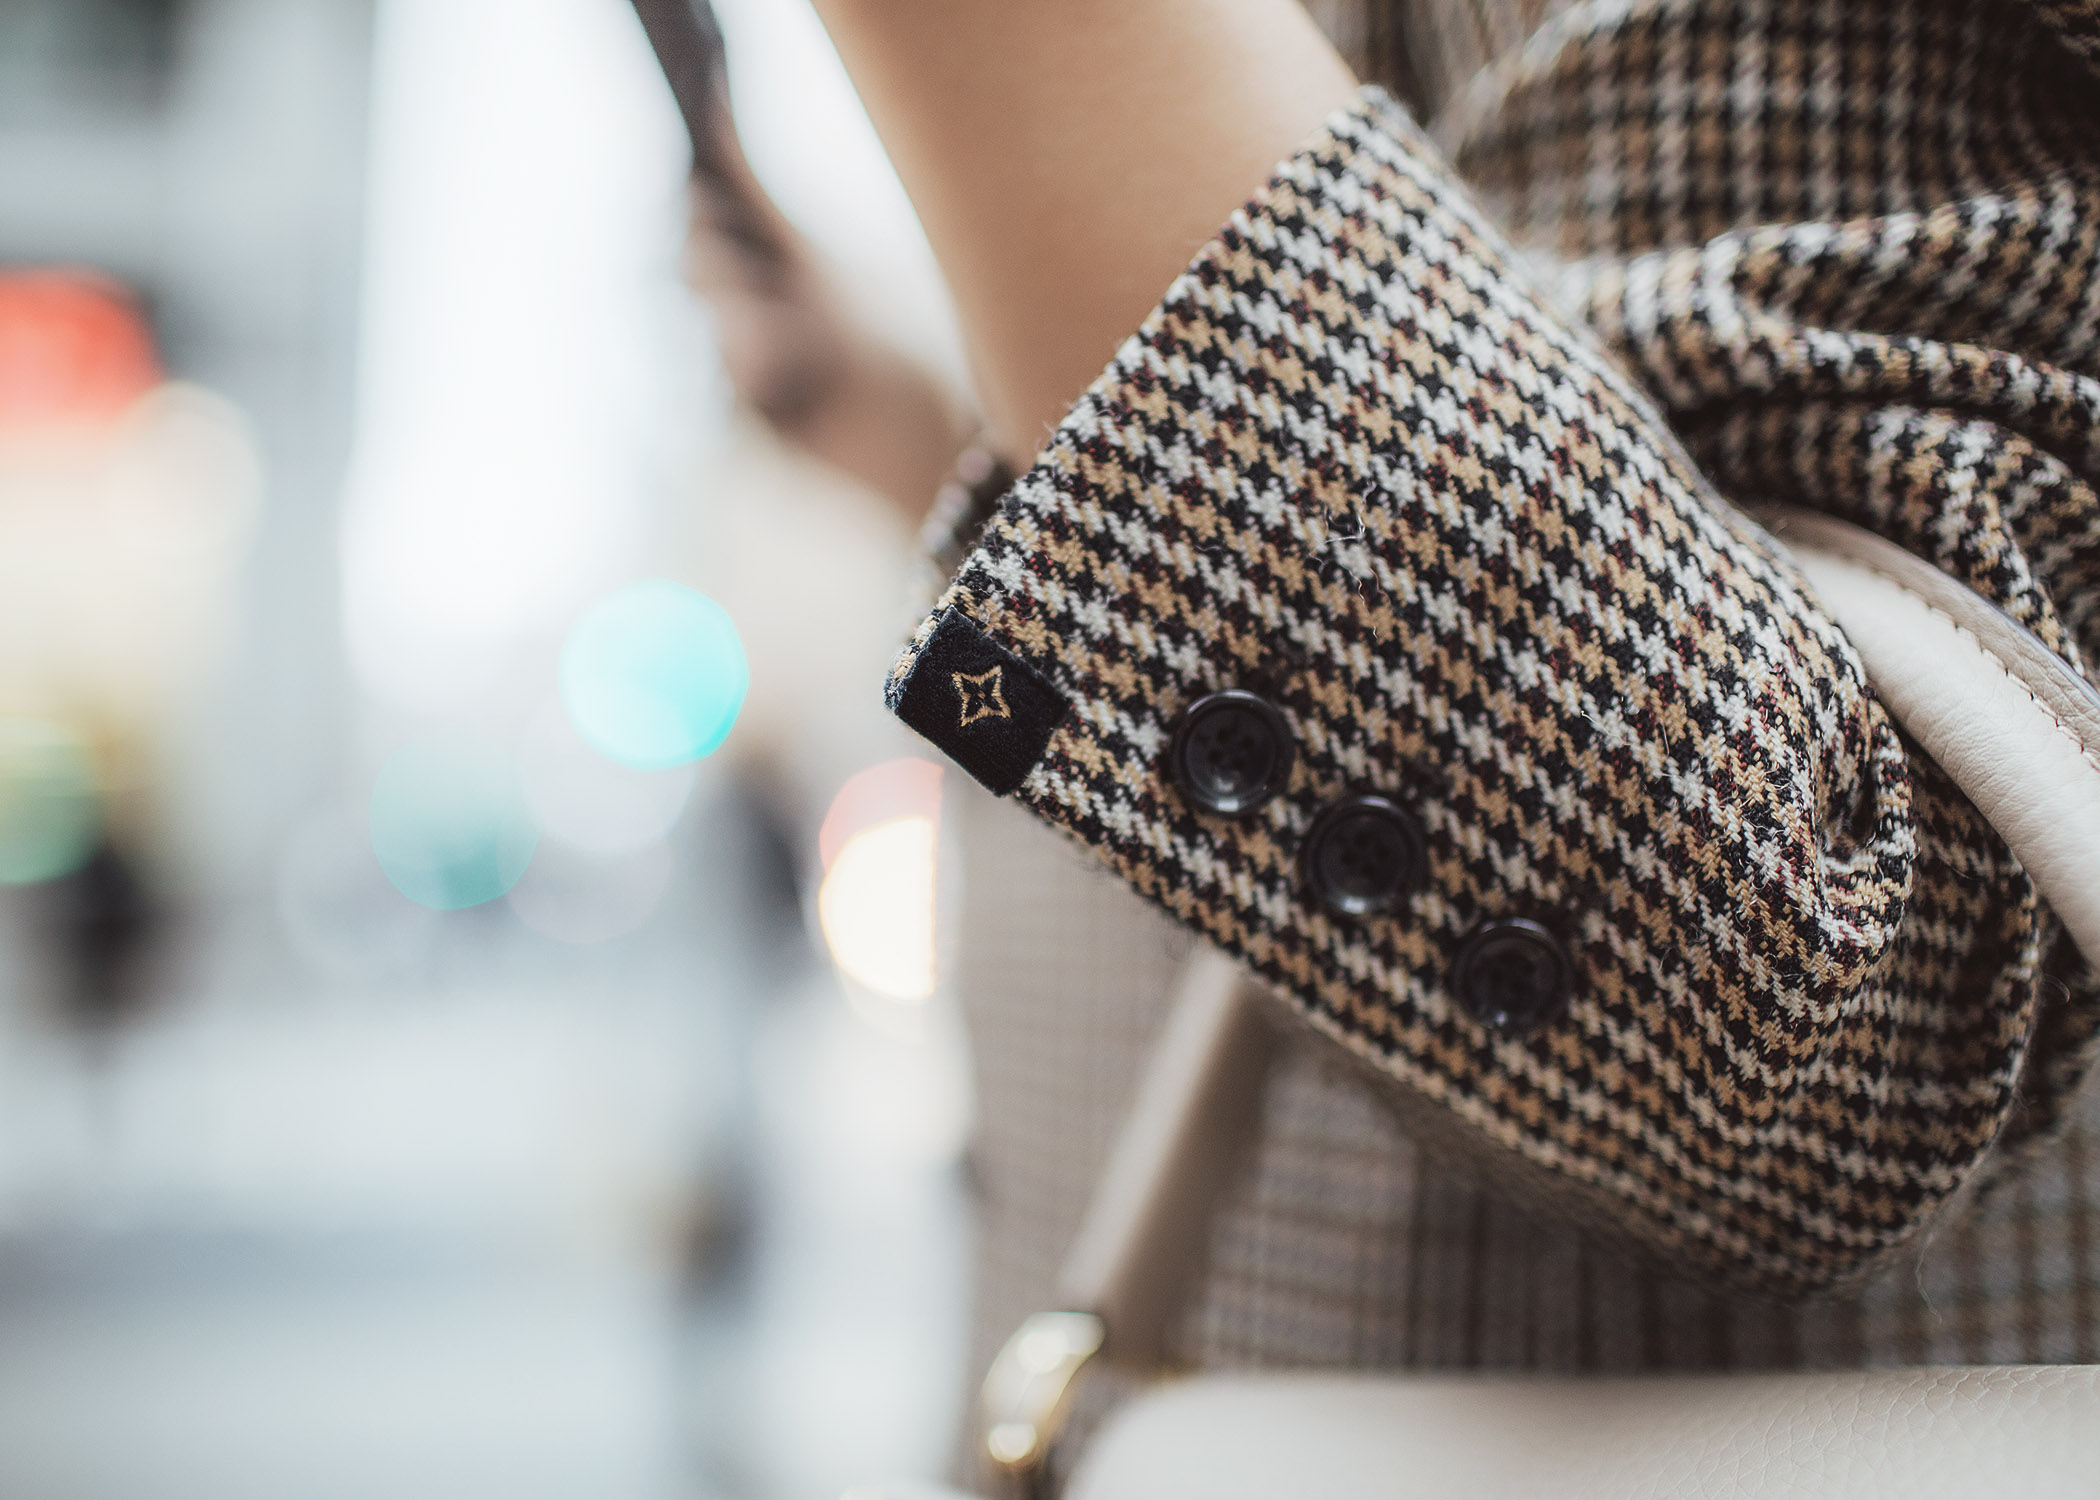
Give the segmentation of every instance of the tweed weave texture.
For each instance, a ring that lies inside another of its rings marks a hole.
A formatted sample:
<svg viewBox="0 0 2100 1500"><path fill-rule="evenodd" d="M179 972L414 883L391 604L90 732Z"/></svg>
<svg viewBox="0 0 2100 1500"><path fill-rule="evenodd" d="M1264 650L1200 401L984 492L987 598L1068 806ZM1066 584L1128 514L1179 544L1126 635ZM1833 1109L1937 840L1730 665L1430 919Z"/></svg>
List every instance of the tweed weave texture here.
<svg viewBox="0 0 2100 1500"><path fill-rule="evenodd" d="M2037 378L2064 379L2032 345L2093 321L2098 130L2083 126L2100 92L2044 88L2052 65L2010 75L1977 61L2053 45L2048 23L2066 17L2098 36L2091 3L2031 8L1996 0L1937 7L1875 3L1598 5L1559 0L1324 0L1312 7L1364 77L1386 81L1436 123L1435 133L1552 282L1582 291L1617 267L1615 222L1663 192L1697 199L1725 176L1743 217L1717 234L1774 237L1759 176L1811 163L1820 178L1792 232L1798 244L1855 242L1886 227L1882 207L1920 216L1936 273L1908 277L1908 293L1939 327L1959 308L1968 346L2020 354ZM2089 1079L2055 1130L1999 1162L1986 1190L1953 1204L1872 1280L1836 1296L1780 1302L1738 1296L1639 1264L1439 1150L1413 1142L1366 1079L1306 1050L1275 1081L1258 1153L1222 1216L1208 1269L1191 1268L1191 1311L1176 1357L1189 1367L1490 1368L1616 1372L2100 1360L2100 1092ZM975 795L961 808L965 899L954 978L970 1019L981 1082L973 1177L981 1186L976 1369L1025 1313L1051 1305L1051 1284L1165 1001L1162 919L1124 888L1109 889L1019 809ZM1973 556L1964 579L2015 611L2021 589L2039 589L2084 661L2100 648L2100 505L2076 457L2092 440L2037 443L1952 403L1899 403L1928 416L1940 436L1909 441L1905 411L1881 415L1871 394L1795 414L1748 370L1747 398L1664 406L1713 476L1745 500L1769 494L1841 513L1940 561ZM2078 1069L2077 1033L2091 1013L2094 973L2058 943L2039 983L2057 1013L2055 1046L2030 1050L2060 1081L2025 1093L2042 1114ZM1858 288L1858 260L1803 258L1776 287L1815 288L1827 309ZM1686 319L1660 324L1617 318L1621 358L1662 369ZM1830 350L1850 340L1841 317L1829 316L1796 336ZM1927 374L1946 358L1921 340L1892 373ZM1711 356L1699 363L1707 386L1739 367ZM1662 142L1675 165L1652 173L1642 163ZM1914 315L1897 309L1879 333L1901 332ZM1678 240L1666 253L1694 260L1699 245ZM2070 373L2094 374L2090 342ZM2004 860L1979 836L1986 873Z"/></svg>
<svg viewBox="0 0 2100 1500"><path fill-rule="evenodd" d="M1275 980L1308 1019L1400 1088L1418 1128L1599 1223L1726 1278L1795 1291L1856 1273L1914 1229L1965 1180L2012 1110L2046 928L2018 871L1996 866L1974 814L1898 741L1841 637L1747 529L1726 514L1640 395L1538 301L1406 114L1375 89L1284 169L1181 278L1010 495L943 600L1058 685L1075 704L1019 795L1101 853L1141 891ZM1301 751L1287 792L1251 823L1226 824L1187 807L1160 775L1169 724L1193 697L1223 687L1257 687L1290 717ZM1318 808L1355 789L1403 797L1430 831L1430 886L1395 917L1353 925L1326 917L1297 888L1297 847ZM1466 931L1499 914L1536 916L1562 932L1580 976L1570 1017L1531 1038L1492 1035L1454 1005L1443 982Z"/></svg>
<svg viewBox="0 0 2100 1500"><path fill-rule="evenodd" d="M1747 503L1783 502L1822 510L1884 535L1981 593L2087 676L2100 646L2100 27L2095 0L1848 0L1675 0L1572 4L1559 0L1526 38L1451 92L1437 130L1468 181L1552 280L1559 305L1606 340L1722 491ZM2038 1045L2029 1055L2017 1134L2048 1126L2087 1068L2100 1011L2100 976L2043 919ZM1948 844L1970 880L2018 879L2001 844L1973 818ZM1471 34L1458 12L1537 10L1538 0L1459 0L1409 7L1421 26ZM1963 913L1917 907L1908 920L1961 921Z"/></svg>

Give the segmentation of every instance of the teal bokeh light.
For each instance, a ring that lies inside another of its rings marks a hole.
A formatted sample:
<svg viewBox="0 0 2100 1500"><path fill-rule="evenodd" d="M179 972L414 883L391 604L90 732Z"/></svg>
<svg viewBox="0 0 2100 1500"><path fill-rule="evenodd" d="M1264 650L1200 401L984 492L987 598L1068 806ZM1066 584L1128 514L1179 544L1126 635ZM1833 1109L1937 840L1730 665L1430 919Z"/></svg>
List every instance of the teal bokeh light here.
<svg viewBox="0 0 2100 1500"><path fill-rule="evenodd" d="M461 909L502 897L519 880L530 862L539 837L509 758L477 746L435 742L413 746L396 753L383 766L373 786L369 812L370 839L375 856L390 882L408 898L439 911Z"/></svg>
<svg viewBox="0 0 2100 1500"><path fill-rule="evenodd" d="M79 737L61 726L40 719L0 716L0 885L28 885L59 878L83 867L91 856L101 833L101 811L91 756Z"/></svg>
<svg viewBox="0 0 2100 1500"><path fill-rule="evenodd" d="M662 769L696 760L714 751L729 734L744 701L750 676L742 645L727 610L699 591L660 578L626 586L589 608L569 634L560 663L560 695L578 735L594 749L622 765L638 769Z"/></svg>

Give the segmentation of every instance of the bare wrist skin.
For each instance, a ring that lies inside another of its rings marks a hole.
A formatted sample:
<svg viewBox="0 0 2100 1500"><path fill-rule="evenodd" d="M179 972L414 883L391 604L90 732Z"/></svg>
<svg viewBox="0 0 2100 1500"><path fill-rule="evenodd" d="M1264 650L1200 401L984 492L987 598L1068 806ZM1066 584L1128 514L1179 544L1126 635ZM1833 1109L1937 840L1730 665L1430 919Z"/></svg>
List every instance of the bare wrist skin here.
<svg viewBox="0 0 2100 1500"><path fill-rule="evenodd" d="M920 215L956 299L989 423L1004 452L1025 460L1216 229L1356 87L1349 69L1294 0L814 0Z"/></svg>

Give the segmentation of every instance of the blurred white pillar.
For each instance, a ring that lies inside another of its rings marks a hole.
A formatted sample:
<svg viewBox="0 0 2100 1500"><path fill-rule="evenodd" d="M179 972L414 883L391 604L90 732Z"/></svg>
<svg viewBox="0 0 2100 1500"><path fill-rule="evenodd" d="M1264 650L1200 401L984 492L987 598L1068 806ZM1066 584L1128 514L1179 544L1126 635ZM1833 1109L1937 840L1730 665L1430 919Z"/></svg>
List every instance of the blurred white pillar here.
<svg viewBox="0 0 2100 1500"><path fill-rule="evenodd" d="M615 0L379 0L374 63L373 124L356 443L343 516L343 613L349 656L361 684L381 703L418 715L511 720L544 688L541 655L593 594L645 569L654 505L677 462L673 436L693 433L704 408L690 380L693 313L677 282L686 148L676 114L630 7Z"/></svg>

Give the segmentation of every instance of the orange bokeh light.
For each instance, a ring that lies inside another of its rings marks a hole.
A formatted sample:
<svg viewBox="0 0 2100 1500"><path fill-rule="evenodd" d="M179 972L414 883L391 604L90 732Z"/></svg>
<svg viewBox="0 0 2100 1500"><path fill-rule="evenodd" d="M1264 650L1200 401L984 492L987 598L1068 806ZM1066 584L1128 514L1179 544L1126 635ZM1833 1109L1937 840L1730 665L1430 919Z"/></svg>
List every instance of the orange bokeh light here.
<svg viewBox="0 0 2100 1500"><path fill-rule="evenodd" d="M151 334L133 298L120 284L93 273L68 269L0 273L0 432L109 423L164 379Z"/></svg>

